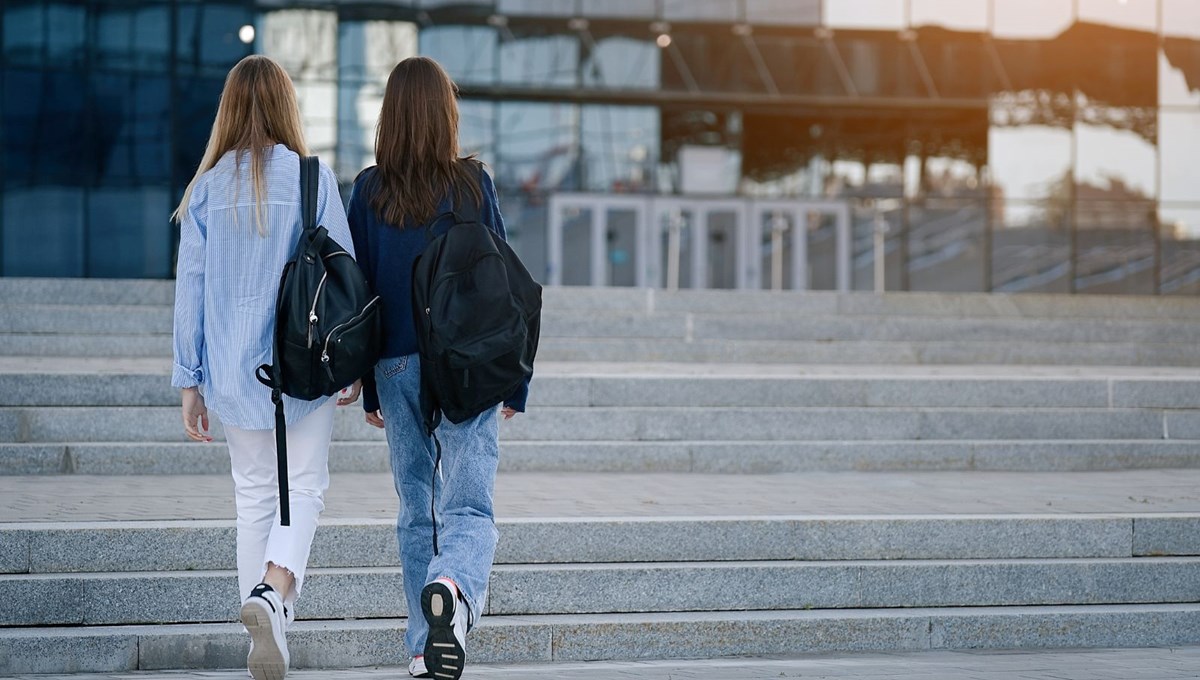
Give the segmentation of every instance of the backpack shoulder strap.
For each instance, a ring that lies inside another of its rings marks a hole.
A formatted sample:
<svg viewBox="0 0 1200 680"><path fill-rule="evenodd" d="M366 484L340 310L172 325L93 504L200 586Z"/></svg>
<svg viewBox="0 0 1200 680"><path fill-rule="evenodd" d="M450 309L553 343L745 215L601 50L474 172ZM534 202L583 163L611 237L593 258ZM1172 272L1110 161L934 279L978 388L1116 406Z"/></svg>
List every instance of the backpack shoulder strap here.
<svg viewBox="0 0 1200 680"><path fill-rule="evenodd" d="M320 178L320 170L319 161L316 156L304 156L300 160L301 211L304 230L314 229L318 226L316 218L316 208Z"/></svg>

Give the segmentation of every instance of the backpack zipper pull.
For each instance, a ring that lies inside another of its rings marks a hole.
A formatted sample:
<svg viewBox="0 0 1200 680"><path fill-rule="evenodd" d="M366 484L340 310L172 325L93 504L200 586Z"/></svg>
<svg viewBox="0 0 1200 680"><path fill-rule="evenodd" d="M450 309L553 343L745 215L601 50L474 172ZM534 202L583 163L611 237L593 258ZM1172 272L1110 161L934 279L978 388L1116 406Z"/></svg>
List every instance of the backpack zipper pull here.
<svg viewBox="0 0 1200 680"><path fill-rule="evenodd" d="M308 321L309 321L307 336L307 344L308 348L312 348L315 324L318 322L318 318L315 312L310 312Z"/></svg>

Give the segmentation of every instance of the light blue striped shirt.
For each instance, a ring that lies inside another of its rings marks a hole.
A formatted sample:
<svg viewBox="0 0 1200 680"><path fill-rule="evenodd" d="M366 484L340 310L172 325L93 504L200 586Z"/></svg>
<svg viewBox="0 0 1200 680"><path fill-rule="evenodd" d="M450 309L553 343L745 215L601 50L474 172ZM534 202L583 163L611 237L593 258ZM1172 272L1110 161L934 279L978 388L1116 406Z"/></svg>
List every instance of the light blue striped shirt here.
<svg viewBox="0 0 1200 680"><path fill-rule="evenodd" d="M174 316L174 362L172 385L181 388L199 386L208 408L227 426L256 430L274 429L274 410L269 391L253 374L258 365L271 363L276 300L280 276L301 233L298 154L282 145L273 146L266 157L263 214L267 237L258 235L248 154L244 154L238 170L234 151L226 154L198 180L181 223ZM353 255L353 245L334 173L322 162L316 218L335 241ZM317 409L326 400L302 401L285 397L285 417L290 424Z"/></svg>

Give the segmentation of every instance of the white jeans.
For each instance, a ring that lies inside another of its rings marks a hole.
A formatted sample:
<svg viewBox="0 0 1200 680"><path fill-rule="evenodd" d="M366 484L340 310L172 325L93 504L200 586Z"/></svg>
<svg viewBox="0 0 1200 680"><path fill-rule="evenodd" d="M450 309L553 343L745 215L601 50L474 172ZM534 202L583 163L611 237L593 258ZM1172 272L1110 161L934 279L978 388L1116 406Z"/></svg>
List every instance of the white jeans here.
<svg viewBox="0 0 1200 680"><path fill-rule="evenodd" d="M277 522L278 502L278 485L275 430L246 430L225 426L226 438L231 459L237 514L237 564L240 595L244 600L263 579L268 563L287 569L295 578L294 589L283 598L289 609L294 611L294 603L302 588L311 545L324 503L323 498L329 484L328 458L336 401L332 397L315 411L287 427L290 526L284 527Z"/></svg>

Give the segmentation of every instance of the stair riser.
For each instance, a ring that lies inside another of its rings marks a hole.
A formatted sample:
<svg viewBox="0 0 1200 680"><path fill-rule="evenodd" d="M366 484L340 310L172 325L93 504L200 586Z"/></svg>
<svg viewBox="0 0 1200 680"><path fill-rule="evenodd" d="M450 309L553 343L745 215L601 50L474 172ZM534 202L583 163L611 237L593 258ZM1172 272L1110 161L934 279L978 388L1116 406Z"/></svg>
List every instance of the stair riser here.
<svg viewBox="0 0 1200 680"><path fill-rule="evenodd" d="M1111 558L1200 555L1200 517L1149 516L1125 517L1088 517L787 519L729 519L538 521L498 520L500 534L496 564L736 561L771 560L894 560ZM235 540L232 522L209 521L184 524L77 524L54 528L31 525L0 525L0 572L15 573L194 571L233 569ZM351 523L326 521L315 534L309 567L390 567L398 564L395 526L388 522Z"/></svg>
<svg viewBox="0 0 1200 680"><path fill-rule="evenodd" d="M1148 440L1137 442L1072 441L852 442L606 442L504 442L499 465L502 472L691 472L715 474L761 474L818 471L1084 471L1200 468L1200 448L1195 441ZM197 445L189 443L113 444L0 444L0 475L127 475L230 474L229 456L225 444ZM330 455L330 472L390 474L389 454L385 443L333 443Z"/></svg>
<svg viewBox="0 0 1200 680"><path fill-rule="evenodd" d="M597 378L538 375L530 397L529 406L685 407L694 406L727 407L779 406L806 407L958 407L1147 408L1200 409L1200 381L1181 379L1089 379L899 378L813 377L748 378L723 376L702 378L666 377L611 377ZM180 396L167 375L97 374L27 374L0 374L0 406L176 406Z"/></svg>
<svg viewBox="0 0 1200 680"><path fill-rule="evenodd" d="M508 441L596 441L815 440L1013 440L1116 439L1129 440L1176 439L1200 439L1200 411L1113 410L965 409L848 409L662 408L536 408L501 426L501 439ZM0 409L0 441L39 443L68 442L177 442L185 440L176 407L66 407L51 409L18 407ZM334 439L350 441L383 441L384 432L365 424L360 408L341 408L335 420ZM213 422L213 436L223 440L220 424Z"/></svg>
<svg viewBox="0 0 1200 680"><path fill-rule="evenodd" d="M485 621L469 638L472 663L562 661L647 658L712 658L726 656L767 656L859 651L911 651L935 649L1086 648L1184 645L1200 641L1200 609L1181 606L1070 608L1063 610L926 610L854 613L802 612L776 615L687 617L667 615L648 617L568 617L538 621ZM210 627L192 626L93 630L66 634L34 631L13 636L0 633L0 672L11 673L147 670L244 667L248 639L236 625ZM403 645L403 621L297 624L288 635L293 669L405 665L409 656Z"/></svg>
<svg viewBox="0 0 1200 680"><path fill-rule="evenodd" d="M1139 560L1135 561L905 564L805 564L697 566L616 566L609 568L576 568L500 567L492 574L486 611L490 615L594 614L660 612L745 611L828 609L1184 603L1200 601L1200 560ZM0 626L105 625L225 622L235 619L239 599L234 572L223 573L55 577L0 577L0 600L8 603L0 616ZM297 617L309 620L391 618L405 615L402 578L398 568L361 572L312 572L306 577L304 597L297 609Z"/></svg>

